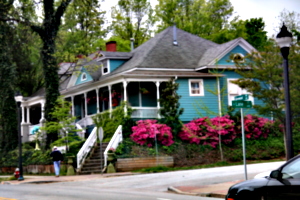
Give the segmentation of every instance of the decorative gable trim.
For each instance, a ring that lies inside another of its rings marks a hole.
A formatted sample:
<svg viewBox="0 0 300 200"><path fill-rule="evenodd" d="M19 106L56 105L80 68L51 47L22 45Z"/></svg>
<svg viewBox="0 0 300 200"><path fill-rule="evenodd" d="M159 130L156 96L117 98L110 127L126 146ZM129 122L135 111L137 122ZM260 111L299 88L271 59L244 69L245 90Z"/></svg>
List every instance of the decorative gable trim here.
<svg viewBox="0 0 300 200"><path fill-rule="evenodd" d="M238 46L239 46L244 49L247 53L250 53L254 51L258 51L256 49L245 40L242 38L238 38L233 44L220 54L212 61L207 65L216 65L216 62L220 60L229 53L235 48Z"/></svg>

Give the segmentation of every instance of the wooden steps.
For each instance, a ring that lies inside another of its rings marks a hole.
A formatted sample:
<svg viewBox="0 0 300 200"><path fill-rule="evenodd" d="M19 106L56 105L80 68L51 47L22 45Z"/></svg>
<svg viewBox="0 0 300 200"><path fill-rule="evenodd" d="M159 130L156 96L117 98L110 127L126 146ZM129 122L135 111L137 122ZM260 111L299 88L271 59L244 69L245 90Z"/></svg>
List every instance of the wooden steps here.
<svg viewBox="0 0 300 200"><path fill-rule="evenodd" d="M100 151L100 143L98 143L92 150L89 157L86 159L82 166L82 167L79 172L76 173L81 174L94 174L101 173L103 169L100 167L103 167L104 163L104 156L103 154L108 144L109 143L102 143L102 148ZM102 153L102 158L101 156Z"/></svg>

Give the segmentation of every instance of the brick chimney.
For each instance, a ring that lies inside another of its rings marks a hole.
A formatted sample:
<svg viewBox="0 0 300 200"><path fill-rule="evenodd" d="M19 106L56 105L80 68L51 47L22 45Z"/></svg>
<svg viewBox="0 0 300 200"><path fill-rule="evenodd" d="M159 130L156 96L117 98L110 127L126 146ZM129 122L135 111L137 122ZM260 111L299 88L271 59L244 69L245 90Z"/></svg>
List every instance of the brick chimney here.
<svg viewBox="0 0 300 200"><path fill-rule="evenodd" d="M106 45L106 51L115 52L117 51L117 45L116 41L109 41L111 42L107 42Z"/></svg>

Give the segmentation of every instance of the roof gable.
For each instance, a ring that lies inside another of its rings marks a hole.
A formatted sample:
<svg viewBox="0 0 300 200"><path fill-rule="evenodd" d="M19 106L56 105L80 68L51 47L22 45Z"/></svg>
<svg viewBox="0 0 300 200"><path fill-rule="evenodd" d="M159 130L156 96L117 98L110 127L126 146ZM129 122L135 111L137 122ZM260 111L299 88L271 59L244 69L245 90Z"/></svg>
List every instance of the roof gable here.
<svg viewBox="0 0 300 200"><path fill-rule="evenodd" d="M254 51L257 51L254 47L247 42L247 41L240 37L236 39L220 45L221 46L217 49L215 49L216 55L215 53L215 58L208 63L208 65L213 65L217 64L217 62L225 57L233 51L233 53L241 53L244 55L245 55ZM240 51L242 52L237 52Z"/></svg>
<svg viewBox="0 0 300 200"><path fill-rule="evenodd" d="M216 61L216 64L219 65L234 65L236 64L232 61L231 61L230 57L232 54L236 54L238 53L244 55L242 56L246 56L249 53L239 45L238 45L229 52L219 60Z"/></svg>
<svg viewBox="0 0 300 200"><path fill-rule="evenodd" d="M77 79L75 83L75 85L77 85L88 82L93 81L93 79L91 75L89 74L88 70L87 70L84 68L83 67L78 77L77 78Z"/></svg>

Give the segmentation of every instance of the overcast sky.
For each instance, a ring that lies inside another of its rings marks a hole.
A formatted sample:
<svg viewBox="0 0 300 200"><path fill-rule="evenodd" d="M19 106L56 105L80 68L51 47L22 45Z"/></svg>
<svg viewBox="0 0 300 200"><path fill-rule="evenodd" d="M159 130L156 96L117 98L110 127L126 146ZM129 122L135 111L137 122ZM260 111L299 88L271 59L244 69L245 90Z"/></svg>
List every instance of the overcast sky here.
<svg viewBox="0 0 300 200"><path fill-rule="evenodd" d="M277 18L284 8L289 11L294 11L300 14L300 0L230 0L234 8L234 15L239 15L240 19L244 20L252 18L257 18L262 17L266 25L265 29L268 33L268 36L276 35L279 31L279 29L275 31L275 27L278 27L279 21ZM105 0L105 2L101 4L102 9L105 9L108 13L112 5L113 6L117 4L118 0ZM152 6L156 5L157 0L150 0Z"/></svg>

